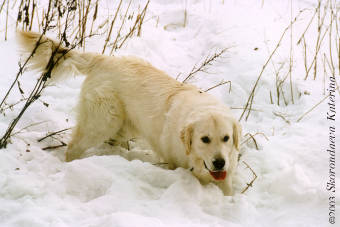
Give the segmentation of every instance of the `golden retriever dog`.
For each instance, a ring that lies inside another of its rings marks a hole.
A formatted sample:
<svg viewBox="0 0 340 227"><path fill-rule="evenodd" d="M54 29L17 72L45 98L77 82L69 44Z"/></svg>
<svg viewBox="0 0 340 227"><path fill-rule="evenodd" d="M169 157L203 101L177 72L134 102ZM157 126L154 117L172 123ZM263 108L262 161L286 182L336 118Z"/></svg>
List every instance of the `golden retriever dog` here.
<svg viewBox="0 0 340 227"><path fill-rule="evenodd" d="M55 63L51 76L51 80L55 80L64 76L79 74L87 76L82 86L78 108L77 123L73 131L71 140L68 144L66 155L67 162L80 158L87 149L102 143L107 140L112 139L118 143L122 143L133 137L144 138L151 147L172 170L178 167L189 169L204 184L213 182L221 188L225 195L232 195L232 178L238 162L239 146L241 130L239 123L232 115L230 109L211 95L201 91L194 86L178 82L160 70L143 60L133 57L122 57L108 56L92 53L83 53L63 47L58 42L36 33L30 32L18 32L18 40L24 53L29 54L35 49L30 68L44 71L52 55ZM35 48L39 40L38 48Z"/></svg>

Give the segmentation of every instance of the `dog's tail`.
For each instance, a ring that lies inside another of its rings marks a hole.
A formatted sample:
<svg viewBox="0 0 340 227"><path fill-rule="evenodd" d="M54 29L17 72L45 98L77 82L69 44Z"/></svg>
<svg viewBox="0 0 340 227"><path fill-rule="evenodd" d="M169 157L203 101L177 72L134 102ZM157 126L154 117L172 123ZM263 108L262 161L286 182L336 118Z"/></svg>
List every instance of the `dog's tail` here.
<svg viewBox="0 0 340 227"><path fill-rule="evenodd" d="M27 58L31 56L28 62L29 68L32 69L42 71L47 70L53 63L53 68L51 72L51 80L58 80L64 77L77 74L87 75L90 73L91 67L94 63L94 61L98 61L100 57L96 54L86 53L81 53L75 50L72 50L61 45L59 41L56 41L49 38L38 33L33 32L17 31L17 40L25 57Z"/></svg>

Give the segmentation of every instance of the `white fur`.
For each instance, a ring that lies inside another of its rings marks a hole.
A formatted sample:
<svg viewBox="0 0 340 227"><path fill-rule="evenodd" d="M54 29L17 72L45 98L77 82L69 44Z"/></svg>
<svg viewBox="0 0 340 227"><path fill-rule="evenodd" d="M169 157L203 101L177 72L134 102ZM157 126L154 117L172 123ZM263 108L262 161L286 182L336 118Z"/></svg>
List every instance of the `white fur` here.
<svg viewBox="0 0 340 227"><path fill-rule="evenodd" d="M31 32L18 32L18 39L24 51L28 55L34 48L41 36L41 43L36 50L31 63L32 68L44 70L52 53L58 49L54 59L60 58L52 73L52 80L72 74L81 74L86 75L81 91L76 125L66 153L66 160L71 161L80 157L86 149L102 143L106 140L113 139L118 143L122 143L132 137L139 137L144 138L158 155L173 169L177 167L192 169L193 174L203 183L214 182L219 185L226 195L232 194L232 176L237 164L240 130L239 123L233 118L229 109L209 94L200 92L196 87L178 82L164 73L143 60L132 57L117 57L88 53L82 53L59 46L58 42ZM228 177L222 181L215 181L204 165L204 161L209 169L213 169L212 162L217 156L225 159L225 168ZM212 141L208 144L201 141L201 136L209 136ZM231 138L225 143L222 138L227 134Z"/></svg>

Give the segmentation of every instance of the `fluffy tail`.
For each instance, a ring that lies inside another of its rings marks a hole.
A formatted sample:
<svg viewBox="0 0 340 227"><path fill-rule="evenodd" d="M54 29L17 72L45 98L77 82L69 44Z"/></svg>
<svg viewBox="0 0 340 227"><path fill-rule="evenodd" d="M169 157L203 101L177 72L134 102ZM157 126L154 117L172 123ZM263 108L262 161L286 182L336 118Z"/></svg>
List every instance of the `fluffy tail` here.
<svg viewBox="0 0 340 227"><path fill-rule="evenodd" d="M51 80L58 80L64 77L76 74L80 74L87 75L90 69L91 63L96 55L94 54L84 54L61 46L59 41L56 41L49 38L38 33L21 31L17 31L17 40L20 46L23 53L26 57L32 56L28 63L30 68L36 70L42 71L47 70L50 64L54 64L51 74ZM52 61L51 56L53 55L53 63Z"/></svg>

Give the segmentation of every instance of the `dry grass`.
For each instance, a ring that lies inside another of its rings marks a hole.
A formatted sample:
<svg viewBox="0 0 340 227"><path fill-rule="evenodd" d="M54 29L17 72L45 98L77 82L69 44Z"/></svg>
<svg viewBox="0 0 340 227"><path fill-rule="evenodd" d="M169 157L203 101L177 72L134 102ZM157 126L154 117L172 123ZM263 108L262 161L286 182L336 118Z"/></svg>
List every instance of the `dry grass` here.
<svg viewBox="0 0 340 227"><path fill-rule="evenodd" d="M303 58L305 73L303 79L307 80L313 71L313 79L316 80L319 73L323 73L323 82L325 79L326 75L336 75L336 71L340 72L340 67L336 68L336 60L340 65L340 50L339 46L340 42L339 30L338 24L340 20L339 13L340 9L338 4L333 0L328 0L324 1L318 0L317 6L313 9L303 9L293 18L292 8L293 2L291 0L291 19L290 23L284 30L279 40L273 50L268 52L269 56L265 62L251 90L243 110L239 118L240 121L244 119L247 121L252 111L256 92L259 88L259 84L262 77L270 62L275 73L275 87L274 92L269 91L269 102L278 106L282 104L288 105L295 103L295 98L300 97L301 93L294 94L293 83L293 75L296 79L299 75L297 71L294 71L296 67L295 58L295 49L301 48ZM274 57L281 55L280 48L285 38L289 43L289 47L288 61L280 61L279 64L274 62ZM294 28L297 21L300 25L306 20L306 26L301 35L299 35L295 46L294 44L294 38L297 34ZM301 20L301 14L305 12L312 12L309 19L304 16ZM310 33L314 27L317 31L316 36L311 38ZM289 30L290 34L286 39ZM299 118L301 120L303 116Z"/></svg>
<svg viewBox="0 0 340 227"><path fill-rule="evenodd" d="M244 161L241 162L246 166L246 168L250 169L250 171L251 171L253 175L253 179L248 183L247 182L247 186L242 190L241 194L243 194L250 188L248 187L253 187L253 184L257 178L257 175L253 169Z"/></svg>
<svg viewBox="0 0 340 227"><path fill-rule="evenodd" d="M51 31L55 32L57 37L61 40L60 44L69 48L59 56L58 50L60 46L56 47L51 56L50 60L42 74L39 77L35 85L28 91L24 91L21 86L19 79L40 44L41 36L32 52L24 62L19 64L18 72L9 88L0 102L0 110L1 114L5 115L7 110L15 111L13 107L22 103L22 107L18 110L3 136L0 139L0 148L6 147L9 142L15 128L17 124L31 104L38 100L48 107L47 103L40 100L43 91L47 86L47 82L54 67L63 56L65 54L72 49L81 47L84 51L87 39L99 33L107 33L108 41L113 33L114 21L111 23L111 27L106 26L111 15L101 24L95 23L97 16L100 0L94 2L87 0L57 1L49 0L47 7L38 7L36 0L20 0L20 2L14 2L12 7L18 7L18 13L16 23L17 30L27 30L38 29L43 35ZM149 0L140 12L135 14L132 9L129 11L129 5L121 22L120 30L129 31L121 37L117 33L117 45L114 46L113 50L120 49L127 40L135 35L141 35L142 26L149 3ZM16 84L21 95L21 99L11 104L7 103L7 99L14 91ZM2 10L7 6L6 14L8 17L9 0L5 0L0 6L0 13L5 11ZM131 28L123 22L126 18L135 19ZM121 16L120 5L115 12L115 18ZM6 23L6 28L5 41L7 38L7 20ZM106 45L110 45L109 41L104 44L104 53ZM61 141L59 146L66 145ZM91 14L93 14L91 22L89 19ZM128 13L135 16L128 15Z"/></svg>
<svg viewBox="0 0 340 227"><path fill-rule="evenodd" d="M252 89L247 101L245 105L244 110L241 115L239 119L239 121L241 121L247 110L248 112L246 116L246 120L247 120L250 114L252 108L253 102L255 95L255 91L264 72L269 63L276 52L280 46L283 39L286 33L296 21L299 16L300 14L301 16L302 11L301 11L290 24L290 25L285 28L278 42L263 66L261 71Z"/></svg>
<svg viewBox="0 0 340 227"><path fill-rule="evenodd" d="M212 65L214 61L215 61L223 55L229 48L225 48L220 51L215 53L212 55L208 55L204 60L199 66L195 65L192 69L190 73L182 80L182 83L187 83L194 77L196 73L201 72L207 72L207 68Z"/></svg>

